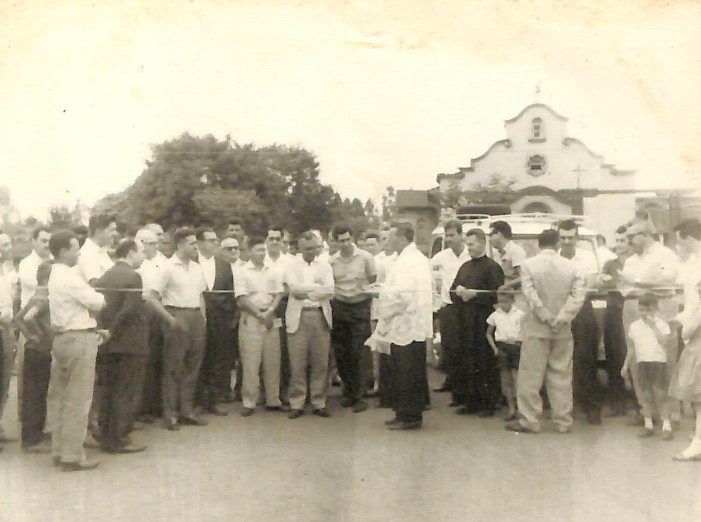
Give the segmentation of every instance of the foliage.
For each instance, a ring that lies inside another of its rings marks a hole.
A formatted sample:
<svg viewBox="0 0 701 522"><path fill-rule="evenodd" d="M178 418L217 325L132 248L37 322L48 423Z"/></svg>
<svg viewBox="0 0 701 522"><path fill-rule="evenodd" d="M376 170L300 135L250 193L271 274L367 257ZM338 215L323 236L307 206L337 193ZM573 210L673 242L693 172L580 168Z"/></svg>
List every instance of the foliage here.
<svg viewBox="0 0 701 522"><path fill-rule="evenodd" d="M517 181L513 178L506 178L499 174L493 173L488 179L486 183L473 183L469 190L463 190L457 182L454 183L443 192L441 194L441 206L444 207L458 209L469 205L478 204L501 204L511 199L509 195L504 193L514 193L513 186Z"/></svg>
<svg viewBox="0 0 701 522"><path fill-rule="evenodd" d="M396 209L396 191L393 186L388 186L385 191L382 197L382 220L388 223L392 219L395 213Z"/></svg>
<svg viewBox="0 0 701 522"><path fill-rule="evenodd" d="M147 161L146 168L132 186L122 193L108 196L99 202L93 210L115 213L121 221L133 225L156 221L166 228L185 225L208 225L217 227L233 216L242 217L248 233L263 233L268 225L279 224L296 234L310 228L326 230L336 221L351 218L361 221L364 229L368 226L371 216L364 214L365 206L360 202L360 210L353 202L347 203L329 186L319 180L319 164L312 153L302 148L275 144L261 147L250 144L241 145L229 139L219 140L212 136L197 137L186 133L175 139L153 146L151 160Z"/></svg>

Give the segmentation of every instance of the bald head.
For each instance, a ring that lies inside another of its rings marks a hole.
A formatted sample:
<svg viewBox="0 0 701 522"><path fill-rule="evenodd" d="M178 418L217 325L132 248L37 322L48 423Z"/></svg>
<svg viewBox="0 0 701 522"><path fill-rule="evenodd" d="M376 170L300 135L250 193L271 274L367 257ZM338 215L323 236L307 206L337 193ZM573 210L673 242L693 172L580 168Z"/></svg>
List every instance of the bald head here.
<svg viewBox="0 0 701 522"><path fill-rule="evenodd" d="M151 223L144 226L144 229L148 230L152 232L160 239L164 232L163 228L157 223Z"/></svg>
<svg viewBox="0 0 701 522"><path fill-rule="evenodd" d="M135 241L139 244L143 245L143 252L146 258L147 259L151 259L157 255L159 243L159 236L153 231L147 228L143 228L138 230L135 236Z"/></svg>

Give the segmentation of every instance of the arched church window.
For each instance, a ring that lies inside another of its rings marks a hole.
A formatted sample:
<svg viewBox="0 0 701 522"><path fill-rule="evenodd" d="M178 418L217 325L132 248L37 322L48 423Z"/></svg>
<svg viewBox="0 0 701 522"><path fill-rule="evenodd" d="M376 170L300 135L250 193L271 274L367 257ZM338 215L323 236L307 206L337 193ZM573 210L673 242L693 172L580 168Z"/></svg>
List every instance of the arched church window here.
<svg viewBox="0 0 701 522"><path fill-rule="evenodd" d="M522 212L527 213L553 213L552 209L545 203L536 201L537 202L532 202L528 204L523 208Z"/></svg>
<svg viewBox="0 0 701 522"><path fill-rule="evenodd" d="M544 123L542 119L537 117L532 120L531 125L531 140L536 141L545 141L545 127Z"/></svg>

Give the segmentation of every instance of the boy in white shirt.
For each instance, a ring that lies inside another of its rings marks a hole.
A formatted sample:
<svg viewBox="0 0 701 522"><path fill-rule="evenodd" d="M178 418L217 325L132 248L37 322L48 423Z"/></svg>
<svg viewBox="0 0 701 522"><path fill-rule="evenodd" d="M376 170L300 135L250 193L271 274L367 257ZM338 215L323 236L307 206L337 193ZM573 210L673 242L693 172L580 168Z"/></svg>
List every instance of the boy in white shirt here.
<svg viewBox="0 0 701 522"><path fill-rule="evenodd" d="M493 313L487 319L488 328L486 336L488 341L498 358L500 370L501 387L502 393L506 399L508 410L504 420L512 421L517 419L516 406L516 382L520 357L521 343L521 321L524 311L514 306L514 292L510 287L502 286L497 291L497 304Z"/></svg>
<svg viewBox="0 0 701 522"><path fill-rule="evenodd" d="M668 388L667 352L671 337L669 325L663 320L657 316L657 297L648 293L639 298L638 307L640 318L631 324L628 334L629 339L628 352L621 373L624 379L628 379L628 370L632 361L636 362L639 378L639 387L640 395L638 399L641 405L644 419L644 426L639 437L649 437L654 435L652 415L656 408L663 422L662 433L662 439L667 441L673 438L667 392Z"/></svg>

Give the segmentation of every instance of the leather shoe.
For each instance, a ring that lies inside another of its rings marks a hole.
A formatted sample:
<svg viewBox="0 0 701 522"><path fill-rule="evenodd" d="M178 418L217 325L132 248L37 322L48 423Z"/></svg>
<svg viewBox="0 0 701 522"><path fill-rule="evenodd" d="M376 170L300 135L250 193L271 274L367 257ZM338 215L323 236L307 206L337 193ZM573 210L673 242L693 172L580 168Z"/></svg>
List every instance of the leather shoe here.
<svg viewBox="0 0 701 522"><path fill-rule="evenodd" d="M61 462L61 470L65 472L80 471L91 470L96 468L99 466L99 462L85 459L79 462L71 462L67 463L65 462Z"/></svg>
<svg viewBox="0 0 701 522"><path fill-rule="evenodd" d="M273 411L290 412L292 408L288 405L282 404L281 405L275 406L267 406L264 408L268 411Z"/></svg>
<svg viewBox="0 0 701 522"><path fill-rule="evenodd" d="M102 450L107 453L118 454L126 454L137 453L145 451L148 448L145 446L140 446L133 444L128 445L119 447L107 449Z"/></svg>
<svg viewBox="0 0 701 522"><path fill-rule="evenodd" d="M208 425L207 421L204 420L198 417L181 417L180 419L180 423L184 425L191 426L206 426Z"/></svg>
<svg viewBox="0 0 701 522"><path fill-rule="evenodd" d="M536 434L537 432L523 425L518 421L512 421L505 424L505 429L509 431L513 431L519 433L523 433Z"/></svg>
<svg viewBox="0 0 701 522"><path fill-rule="evenodd" d="M422 425L422 421L414 421L410 422L400 421L399 422L389 425L387 429L394 430L413 430L420 429Z"/></svg>
<svg viewBox="0 0 701 522"><path fill-rule="evenodd" d="M588 424L593 425L599 425L602 423L601 414L600 412L587 412L586 415L587 420Z"/></svg>
<svg viewBox="0 0 701 522"><path fill-rule="evenodd" d="M443 384L442 386L433 389L433 392L439 393L448 392L452 391L451 388Z"/></svg>
<svg viewBox="0 0 701 522"><path fill-rule="evenodd" d="M343 397L341 400L341 406L345 408L350 407L354 405L356 401L354 399L347 397Z"/></svg>
<svg viewBox="0 0 701 522"><path fill-rule="evenodd" d="M476 415L480 418L487 418L492 417L495 415L495 411L493 410L482 410Z"/></svg>
<svg viewBox="0 0 701 522"><path fill-rule="evenodd" d="M480 411L470 407L466 406L462 406L455 411L456 414L461 415L473 415L478 413Z"/></svg>
<svg viewBox="0 0 701 522"><path fill-rule="evenodd" d="M253 408L249 408L245 407L241 409L241 411L240 415L243 417L249 417L255 413L255 411Z"/></svg>
<svg viewBox="0 0 701 522"><path fill-rule="evenodd" d="M228 412L222 408L216 405L214 405L207 409L207 413L217 416L227 416Z"/></svg>
<svg viewBox="0 0 701 522"><path fill-rule="evenodd" d="M557 425L555 427L555 432L559 434L569 434L571 430L569 426Z"/></svg>
<svg viewBox="0 0 701 522"><path fill-rule="evenodd" d="M313 410L313 414L320 417L327 418L331 417L331 415L326 408L320 408Z"/></svg>
<svg viewBox="0 0 701 522"><path fill-rule="evenodd" d="M172 431L179 431L180 428L177 419L173 418L169 418L164 420L164 426L167 430Z"/></svg>
<svg viewBox="0 0 701 522"><path fill-rule="evenodd" d="M654 430L650 428L643 427L641 431L639 432L638 437L643 438L648 438L654 436Z"/></svg>
<svg viewBox="0 0 701 522"><path fill-rule="evenodd" d="M358 413L363 412L368 409L368 406L366 402L362 400L356 402L353 406L353 412Z"/></svg>
<svg viewBox="0 0 701 522"><path fill-rule="evenodd" d="M394 418L386 421L383 423L387 426L389 426L400 423L402 421L396 417Z"/></svg>
<svg viewBox="0 0 701 522"><path fill-rule="evenodd" d="M457 407L462 406L462 403L454 400L449 403L449 407Z"/></svg>
<svg viewBox="0 0 701 522"><path fill-rule="evenodd" d="M299 418L304 415L304 410L298 409L292 409L288 416L289 419L295 419Z"/></svg>

